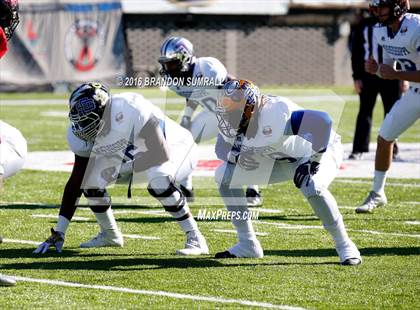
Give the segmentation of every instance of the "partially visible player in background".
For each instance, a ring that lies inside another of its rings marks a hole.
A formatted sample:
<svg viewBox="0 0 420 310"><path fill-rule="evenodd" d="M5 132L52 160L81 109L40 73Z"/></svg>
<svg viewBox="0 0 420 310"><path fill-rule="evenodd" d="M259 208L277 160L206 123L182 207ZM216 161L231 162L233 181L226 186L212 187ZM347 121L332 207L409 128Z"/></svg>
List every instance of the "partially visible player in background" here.
<svg viewBox="0 0 420 310"><path fill-rule="evenodd" d="M386 205L387 201L385 190L386 177L392 161L392 150L394 141L420 118L420 15L408 13L409 7L409 0L374 0L370 5L371 10L378 22L378 26L374 28L373 33L378 43L384 50L383 64L379 64L372 58L365 63L365 70L371 74L375 74L384 79L406 80L410 82L409 90L394 105L382 124L379 132L375 163L375 169L372 189L363 204L355 209L357 213L371 213L376 208ZM393 69L396 61L401 65L402 70Z"/></svg>
<svg viewBox="0 0 420 310"><path fill-rule="evenodd" d="M348 235L336 201L328 188L334 179L343 160L343 149L340 136L332 129L332 120L326 112L303 109L285 97L262 95L257 87L248 80L232 80L224 85L219 97L217 111L220 132L216 146L216 155L225 162L217 168L215 176L219 191L228 211L232 213L231 220L236 229L239 242L226 251L217 253L216 258L250 257L259 258L263 256L263 251L254 231L251 220L244 215L249 214L244 201L244 194L241 186L249 184L273 184L293 180L295 185L305 197L325 228L332 237L342 265L359 265L362 261L359 251Z"/></svg>
<svg viewBox="0 0 420 310"><path fill-rule="evenodd" d="M26 141L17 129L5 123L0 120L0 191L2 190L3 180L17 173L22 167L26 156L27 148ZM0 59L7 53L8 49L7 42L12 37L13 33L19 22L18 9L19 9L17 0L0 0ZM0 285L9 286L15 285L16 282L10 278L0 274Z"/></svg>
<svg viewBox="0 0 420 310"><path fill-rule="evenodd" d="M196 143L203 141L209 140L216 137L218 133L217 120L215 115L216 101L215 95L217 87L232 79L225 67L219 60L213 57L194 57L193 44L185 38L179 37L170 37L164 41L161 46L159 62L162 67L160 72L163 77L176 78L183 78L185 83L182 85L170 85L169 88L181 96L186 98L186 104L180 125L189 130L192 134ZM262 205L262 198L258 186L249 186L246 191L247 200L249 206L257 206ZM193 202L194 196L192 181L192 176L185 184L181 184L181 188L189 199ZM208 78L211 82L206 86L187 85L188 79L195 79L203 79ZM199 104L204 109L193 118L192 117Z"/></svg>
<svg viewBox="0 0 420 310"><path fill-rule="evenodd" d="M82 194L87 198L89 206L94 213L100 228L99 234L91 240L80 244L81 248L102 247L123 247L123 236L118 227L111 208L111 199L106 188L120 179L128 179L131 188L131 180L148 182L148 192L159 201L167 212L177 221L187 238L185 248L177 251L177 255L193 255L208 254L207 245L190 211L185 198L177 185L177 181L182 180L192 173L197 161L195 154L196 145L189 132L165 116L162 111L138 94L126 93L111 95L107 87L99 83L85 83L74 90L69 99L69 117L71 125L68 129L67 139L70 148L75 155L75 163L69 179L65 187L56 228L51 230L52 235L33 252L36 253L46 253L50 247L55 247L57 251L61 252L68 227L77 207L79 198Z"/></svg>

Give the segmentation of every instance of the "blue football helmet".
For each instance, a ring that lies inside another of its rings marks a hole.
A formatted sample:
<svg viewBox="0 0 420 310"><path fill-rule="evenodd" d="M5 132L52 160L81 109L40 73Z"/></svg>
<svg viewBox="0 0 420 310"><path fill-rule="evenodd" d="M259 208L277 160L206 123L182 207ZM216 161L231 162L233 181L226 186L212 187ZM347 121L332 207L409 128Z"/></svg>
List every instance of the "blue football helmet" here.
<svg viewBox="0 0 420 310"><path fill-rule="evenodd" d="M162 67L160 72L162 76L176 77L180 77L184 73L188 72L193 61L193 44L188 40L184 38L180 37L170 37L163 42L161 46L160 53L159 62Z"/></svg>
<svg viewBox="0 0 420 310"><path fill-rule="evenodd" d="M100 83L92 82L83 84L74 90L69 99L69 109L70 107L69 117L71 124L72 132L79 138L87 142L94 142L97 135L104 128L105 122L103 116L106 106L110 104L111 96L107 87Z"/></svg>

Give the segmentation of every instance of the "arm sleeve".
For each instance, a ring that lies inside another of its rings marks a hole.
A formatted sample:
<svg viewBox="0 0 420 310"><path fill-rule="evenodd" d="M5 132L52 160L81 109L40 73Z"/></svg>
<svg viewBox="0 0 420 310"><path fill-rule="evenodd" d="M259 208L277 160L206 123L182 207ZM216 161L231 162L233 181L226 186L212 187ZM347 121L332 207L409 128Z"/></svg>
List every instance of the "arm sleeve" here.
<svg viewBox="0 0 420 310"><path fill-rule="evenodd" d="M297 135L312 143L312 147L313 151L317 152L321 152L325 151L328 145L332 128L332 121L328 114L324 112L312 110L301 110L297 111L294 111L291 116L291 126L293 135Z"/></svg>

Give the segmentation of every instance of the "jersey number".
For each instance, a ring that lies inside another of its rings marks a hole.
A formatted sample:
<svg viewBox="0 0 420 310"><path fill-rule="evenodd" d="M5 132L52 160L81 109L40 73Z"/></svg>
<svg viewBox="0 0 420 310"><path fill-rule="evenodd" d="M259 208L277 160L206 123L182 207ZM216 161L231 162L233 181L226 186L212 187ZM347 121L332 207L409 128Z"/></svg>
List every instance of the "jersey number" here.
<svg viewBox="0 0 420 310"><path fill-rule="evenodd" d="M405 69L405 71L416 71L416 64L411 61L412 60L406 59L398 59L399 64L400 62L401 67Z"/></svg>

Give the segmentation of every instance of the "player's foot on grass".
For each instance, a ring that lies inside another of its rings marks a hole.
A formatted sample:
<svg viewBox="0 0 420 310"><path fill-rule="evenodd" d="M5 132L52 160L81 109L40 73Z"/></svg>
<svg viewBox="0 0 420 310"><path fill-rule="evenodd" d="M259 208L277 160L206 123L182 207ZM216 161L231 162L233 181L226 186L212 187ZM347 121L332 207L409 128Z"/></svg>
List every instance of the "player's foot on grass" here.
<svg viewBox="0 0 420 310"><path fill-rule="evenodd" d="M191 203L195 201L195 197L194 188L190 189L187 188L182 185L180 185L180 188L183 194L187 200L188 203Z"/></svg>
<svg viewBox="0 0 420 310"><path fill-rule="evenodd" d="M101 232L96 236L92 239L86 242L80 244L81 249L82 248L103 247L123 247L124 243L123 237L121 233L121 232L113 230L106 230L108 231L103 231Z"/></svg>
<svg viewBox="0 0 420 310"><path fill-rule="evenodd" d="M200 231L194 230L196 231L191 231L187 233L187 240L185 244L185 248L176 251L177 256L178 255L204 255L209 254L208 246L204 237L201 233Z"/></svg>
<svg viewBox="0 0 420 310"><path fill-rule="evenodd" d="M336 247L336 250L340 258L340 261L341 265L349 266L358 265L362 263L362 259L359 251L354 243L350 240L349 240L344 243Z"/></svg>
<svg viewBox="0 0 420 310"><path fill-rule="evenodd" d="M264 256L262 247L257 239L252 239L254 240L242 241L240 242L235 245L228 250L223 252L220 252L216 254L215 258L232 258L236 257L241 258L261 258Z"/></svg>
<svg viewBox="0 0 420 310"><path fill-rule="evenodd" d="M12 286L16 285L16 281L15 280L11 278L0 274L0 286Z"/></svg>
<svg viewBox="0 0 420 310"><path fill-rule="evenodd" d="M246 193L247 205L250 207L254 207L261 206L263 203L262 196L261 198L261 193L253 188L247 188Z"/></svg>
<svg viewBox="0 0 420 310"><path fill-rule="evenodd" d="M387 199L385 195L382 195L377 193L373 191L371 191L361 206L357 207L355 210L356 213L371 213L375 210L373 209L384 206L387 204Z"/></svg>

